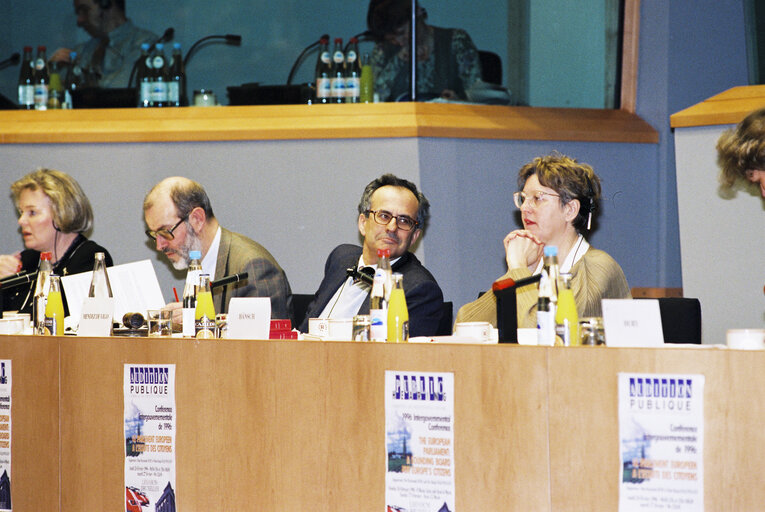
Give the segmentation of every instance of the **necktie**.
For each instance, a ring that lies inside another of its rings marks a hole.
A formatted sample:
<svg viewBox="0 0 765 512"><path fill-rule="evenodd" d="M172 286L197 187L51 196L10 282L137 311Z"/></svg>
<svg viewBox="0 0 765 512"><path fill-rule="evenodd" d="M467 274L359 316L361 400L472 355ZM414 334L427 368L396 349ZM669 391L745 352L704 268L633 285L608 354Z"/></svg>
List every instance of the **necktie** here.
<svg viewBox="0 0 765 512"><path fill-rule="evenodd" d="M100 39L99 43L94 52L91 59L90 66L92 72L98 75L99 79L102 75L103 65L106 49L109 43L109 39L108 36L104 36L104 37Z"/></svg>

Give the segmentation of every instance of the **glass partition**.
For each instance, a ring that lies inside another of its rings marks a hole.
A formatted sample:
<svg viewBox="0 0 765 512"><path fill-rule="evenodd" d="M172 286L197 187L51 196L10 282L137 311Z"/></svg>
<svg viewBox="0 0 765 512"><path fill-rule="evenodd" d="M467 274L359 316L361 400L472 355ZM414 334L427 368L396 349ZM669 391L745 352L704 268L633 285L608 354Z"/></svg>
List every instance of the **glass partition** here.
<svg viewBox="0 0 765 512"><path fill-rule="evenodd" d="M494 72L508 92L511 104L549 107L618 108L623 0L584 0L577 2L560 2L555 0L484 0L475 3L457 0L420 0L428 26L463 29L477 49L488 58L484 75ZM332 47L335 38L342 38L344 46L350 37L367 31L367 2L288 0L269 2L187 0L183 2L164 0L127 0L126 15L137 26L150 30L159 37L169 28L174 28L173 42L180 42L184 55L197 40L210 35L241 35L241 46L226 44L225 39L214 39L201 44L189 58L186 69L188 95L199 89L212 90L220 104L230 104L229 88L256 83L260 86L285 86L299 55L308 47L294 71L293 84L314 83L319 38L327 33ZM49 58L57 48L71 48L88 40L90 36L78 27L73 4L67 1L41 0L32 6L17 2L9 4L0 26L6 36L0 44L0 59L28 46L46 45ZM15 102L17 98L18 64L0 69L0 92ZM374 42L361 38L359 54L374 53ZM75 0L76 3L90 2L95 10L113 0ZM306 101L305 92L289 97L289 102ZM270 103L281 99L278 87Z"/></svg>

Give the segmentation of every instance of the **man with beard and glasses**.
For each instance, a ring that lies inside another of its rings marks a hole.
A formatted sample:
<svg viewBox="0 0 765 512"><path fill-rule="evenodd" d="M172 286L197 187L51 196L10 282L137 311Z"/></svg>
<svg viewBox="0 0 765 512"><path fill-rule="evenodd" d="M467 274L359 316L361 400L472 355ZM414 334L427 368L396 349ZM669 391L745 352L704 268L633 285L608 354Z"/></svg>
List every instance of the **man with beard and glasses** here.
<svg viewBox="0 0 765 512"><path fill-rule="evenodd" d="M274 258L263 246L244 236L221 227L213 213L210 201L204 189L199 183L184 177L171 177L163 180L153 187L146 196L143 206L147 235L156 242L156 249L164 253L176 269L180 270L188 267L190 261L189 252L193 250L202 251L202 272L211 275L211 281L242 272L248 272L248 279L221 287L212 288L215 312L226 314L231 297L269 297L271 301L271 318L288 319L292 317L292 294L286 275ZM173 309L173 324L182 325L182 303L176 302L167 306Z"/></svg>
<svg viewBox="0 0 765 512"><path fill-rule="evenodd" d="M408 249L422 235L429 216L429 202L413 183L390 174L386 174L369 183L364 190L358 208L358 228L363 240L363 246L344 244L334 249L327 259L324 278L307 310L307 315L298 329L307 333L308 318L345 318L360 314L368 314L371 288L367 284L347 276L346 268L352 267L377 269L377 249L389 249L392 271L403 274L403 284L409 316L410 336L436 336L443 311L443 294L434 277Z"/></svg>

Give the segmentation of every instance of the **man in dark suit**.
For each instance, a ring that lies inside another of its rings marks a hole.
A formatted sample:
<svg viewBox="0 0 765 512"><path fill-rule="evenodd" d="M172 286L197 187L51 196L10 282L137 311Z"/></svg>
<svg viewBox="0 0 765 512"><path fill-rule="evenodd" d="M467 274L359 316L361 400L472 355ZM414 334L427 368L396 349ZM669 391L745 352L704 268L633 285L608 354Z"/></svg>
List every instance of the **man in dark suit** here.
<svg viewBox="0 0 765 512"><path fill-rule="evenodd" d="M190 250L200 250L202 255L202 271L211 275L213 281L228 275L247 272L249 277L245 280L212 289L215 312L227 312L231 297L271 297L271 318L287 319L292 317L292 294L285 273L270 253L258 243L242 235L222 228L215 217L207 194L200 184L184 177L170 177L155 185L145 198L143 207L148 236L156 241L156 248L166 255L176 269L188 268ZM167 306L174 309L173 320L179 326L182 320L181 303L175 302Z"/></svg>
<svg viewBox="0 0 765 512"><path fill-rule="evenodd" d="M325 275L312 301L308 307L306 317L300 325L300 330L307 333L308 317L340 318L369 313L369 286L348 276L346 269L350 267L377 267L377 249L389 249L393 272L402 273L405 294L409 315L409 336L431 336L436 334L443 307L443 294L433 276L408 249L422 235L429 216L429 202L412 182L387 174L367 184L358 207L358 229L363 238L363 247L346 244L340 245L330 253L325 266Z"/></svg>

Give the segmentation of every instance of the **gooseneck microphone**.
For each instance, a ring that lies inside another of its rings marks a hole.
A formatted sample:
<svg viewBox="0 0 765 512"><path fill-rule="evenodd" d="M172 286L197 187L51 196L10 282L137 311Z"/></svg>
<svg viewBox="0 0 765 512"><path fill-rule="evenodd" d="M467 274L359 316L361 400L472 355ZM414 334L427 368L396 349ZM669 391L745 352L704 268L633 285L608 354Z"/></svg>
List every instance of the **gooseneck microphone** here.
<svg viewBox="0 0 765 512"><path fill-rule="evenodd" d="M326 39L329 40L329 34L323 34L323 35L303 49L298 56L291 69L287 81L287 85L291 85L292 80L294 75L303 59L306 53L316 46L319 45L322 39Z"/></svg>
<svg viewBox="0 0 765 512"><path fill-rule="evenodd" d="M221 41L228 45L237 46L241 46L242 37L241 35L228 34L224 35L211 35L203 37L192 44L184 59L184 67L186 67L196 49L201 45L210 41Z"/></svg>
<svg viewBox="0 0 765 512"><path fill-rule="evenodd" d="M226 276L218 280L210 282L210 287L213 288L224 286L230 284L244 280L248 278L248 272L243 272L237 274Z"/></svg>
<svg viewBox="0 0 765 512"><path fill-rule="evenodd" d="M2 279L0 279L0 289L6 290L12 288L35 281L37 277L37 271L32 272L15 274Z"/></svg>
<svg viewBox="0 0 765 512"><path fill-rule="evenodd" d="M20 53L16 52L13 54L8 58L4 60L0 61L0 69L4 69L7 67L14 66L18 64L20 60Z"/></svg>

